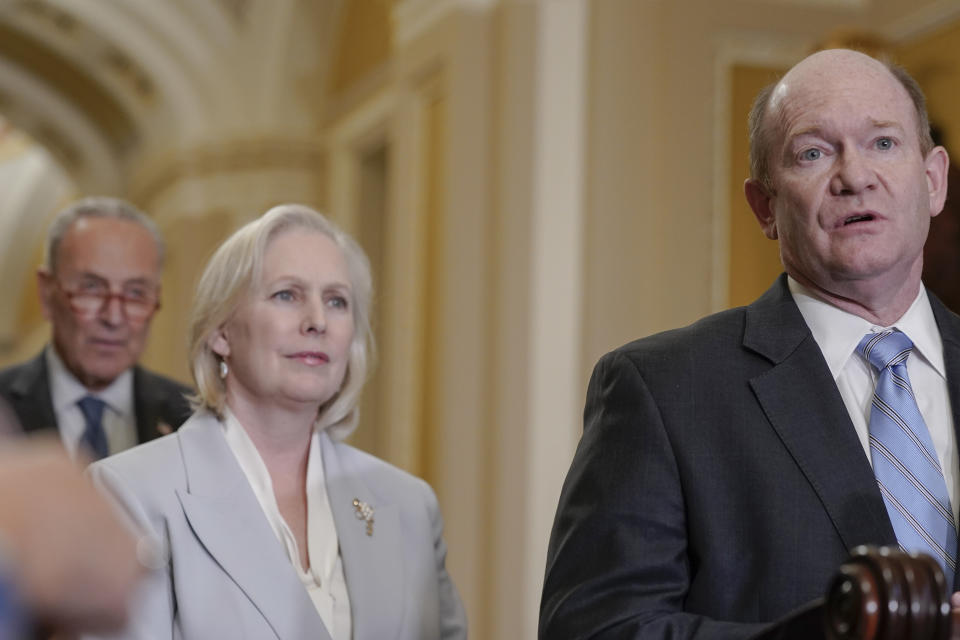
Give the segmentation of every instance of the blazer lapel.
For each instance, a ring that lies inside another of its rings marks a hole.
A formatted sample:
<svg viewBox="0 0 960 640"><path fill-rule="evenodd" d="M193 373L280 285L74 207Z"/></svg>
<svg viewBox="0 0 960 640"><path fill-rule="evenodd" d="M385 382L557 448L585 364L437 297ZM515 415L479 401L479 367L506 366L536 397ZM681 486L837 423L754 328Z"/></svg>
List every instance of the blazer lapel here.
<svg viewBox="0 0 960 640"><path fill-rule="evenodd" d="M960 444L960 317L947 309L929 290L928 295L935 318L941 335L946 371L947 386L956 440ZM960 590L960 570L953 577L954 591ZM960 545L958 545L956 557L960 557ZM960 496L955 496L955 500L960 500Z"/></svg>
<svg viewBox="0 0 960 640"><path fill-rule="evenodd" d="M369 490L362 480L362 459L354 464L340 456L340 450L349 451L332 441L327 433L322 433L321 439L326 485L337 532L350 601L353 624L353 639L358 640L376 640L395 637L402 618L403 568L404 558L397 505L385 503ZM357 517L353 499L358 499L373 508L373 528L370 536L365 521Z"/></svg>
<svg viewBox="0 0 960 640"><path fill-rule="evenodd" d="M160 421L160 408L157 404L164 400L157 395L148 383L146 374L140 366L133 366L133 385L134 407L138 443L143 443L166 434L158 431L158 425Z"/></svg>
<svg viewBox="0 0 960 640"><path fill-rule="evenodd" d="M178 432L188 481L188 489L177 493L187 519L199 541L258 609L281 640L295 640L307 637L331 640L310 598L273 532L252 490L225 439L218 421L211 415L197 415Z"/></svg>
<svg viewBox="0 0 960 640"><path fill-rule="evenodd" d="M769 359L773 365L771 369L751 379L750 384L769 421L816 492L847 549L860 544L895 544L896 539L871 468L822 354L789 292L784 275L762 298L747 309L744 346Z"/></svg>
<svg viewBox="0 0 960 640"><path fill-rule="evenodd" d="M17 415L24 431L28 432L48 429L57 430L57 423L53 407L44 351L22 367L16 380L11 384L11 405Z"/></svg>

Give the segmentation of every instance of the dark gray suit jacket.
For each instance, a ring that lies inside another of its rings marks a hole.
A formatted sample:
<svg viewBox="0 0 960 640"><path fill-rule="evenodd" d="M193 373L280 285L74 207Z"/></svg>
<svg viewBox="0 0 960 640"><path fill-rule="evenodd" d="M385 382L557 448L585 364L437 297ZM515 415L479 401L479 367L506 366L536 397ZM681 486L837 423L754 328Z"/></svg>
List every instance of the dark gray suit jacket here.
<svg viewBox="0 0 960 640"><path fill-rule="evenodd" d="M824 594L829 581L852 547L862 544L894 544L896 539L869 463L825 361L782 277L754 304L712 315L690 326L635 341L604 356L594 370L586 400L584 432L562 490L549 547L540 616L540 638L745 638L802 604ZM955 429L960 422L960 318L929 296L942 338Z"/></svg>
<svg viewBox="0 0 960 640"><path fill-rule="evenodd" d="M134 366L133 374L134 405L138 442L142 443L164 434L163 424L175 430L192 414L185 396L192 390L172 380L151 372L139 366ZM28 361L0 371L0 395L6 399L16 415L24 431L31 432L48 429L57 430L57 423L51 396L46 360L42 351L38 356Z"/></svg>

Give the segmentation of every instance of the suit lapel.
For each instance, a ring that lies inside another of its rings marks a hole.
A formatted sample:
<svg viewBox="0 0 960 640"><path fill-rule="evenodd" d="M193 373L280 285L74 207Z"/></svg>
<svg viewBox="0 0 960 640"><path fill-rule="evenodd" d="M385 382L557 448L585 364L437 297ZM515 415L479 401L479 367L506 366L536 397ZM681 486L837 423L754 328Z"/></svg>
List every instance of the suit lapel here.
<svg viewBox="0 0 960 640"><path fill-rule="evenodd" d="M353 624L353 636L355 640L376 640L395 637L402 619L403 567L404 558L397 506L377 498L362 481L362 459L348 459L349 449L333 442L324 432L321 439L327 490L338 536L346 581L350 599ZM367 524L357 517L353 502L356 498L374 508L372 535L367 535Z"/></svg>
<svg viewBox="0 0 960 640"><path fill-rule="evenodd" d="M145 371L139 366L134 366L133 371L133 385L134 407L138 443L146 442L162 435L158 430L159 415L158 398L151 388Z"/></svg>
<svg viewBox="0 0 960 640"><path fill-rule="evenodd" d="M747 309L744 346L769 359L773 365L771 369L751 379L750 384L769 421L816 492L847 549L862 543L895 544L896 539L871 468L823 356L791 296L783 276L766 294Z"/></svg>
<svg viewBox="0 0 960 640"><path fill-rule="evenodd" d="M24 365L17 378L11 385L11 405L17 415L23 429L28 432L50 429L56 431L58 427L54 411L47 372L45 353L41 352L38 356Z"/></svg>
<svg viewBox="0 0 960 640"><path fill-rule="evenodd" d="M960 317L948 310L929 290L928 295L931 305L941 336L946 372L947 386L956 441L960 447ZM954 577L954 591L960 589L960 571ZM960 545L958 545L956 557L960 556ZM954 500L960 500L960 496L955 496Z"/></svg>
<svg viewBox="0 0 960 640"><path fill-rule="evenodd" d="M281 640L292 640L307 637L331 640L310 598L273 532L248 482L225 440L219 422L208 414L194 416L178 433L188 481L188 490L177 492L186 517L200 542L261 613Z"/></svg>

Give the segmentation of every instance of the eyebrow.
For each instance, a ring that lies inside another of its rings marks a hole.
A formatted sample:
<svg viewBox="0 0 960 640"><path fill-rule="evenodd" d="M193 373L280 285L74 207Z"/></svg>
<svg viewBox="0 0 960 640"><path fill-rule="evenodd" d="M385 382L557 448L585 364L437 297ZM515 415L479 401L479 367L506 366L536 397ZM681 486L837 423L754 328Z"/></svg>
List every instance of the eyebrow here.
<svg viewBox="0 0 960 640"><path fill-rule="evenodd" d="M306 287L308 283L306 280L298 276L292 275L283 275L272 279L266 283L267 289L285 283L291 283L299 286ZM349 283L340 281L334 281L323 285L323 289L338 288L344 289L348 291L351 289Z"/></svg>
<svg viewBox="0 0 960 640"><path fill-rule="evenodd" d="M904 130L904 127L899 123L895 121L869 119L869 126L874 129L895 129ZM792 139L806 135L819 135L824 128L822 125L817 124L793 133L788 139Z"/></svg>
<svg viewBox="0 0 960 640"><path fill-rule="evenodd" d="M787 147L793 144L798 139L807 136L822 136L825 127L819 124L817 124L798 131L788 136L785 141ZM893 129L902 132L907 130L897 121L869 119L869 127L873 130Z"/></svg>
<svg viewBox="0 0 960 640"><path fill-rule="evenodd" d="M897 129L903 131L908 130L899 123L895 121L882 121L872 120L871 122L874 128L881 129Z"/></svg>
<svg viewBox="0 0 960 640"><path fill-rule="evenodd" d="M111 285L111 279L94 272L84 271L78 274L79 279L97 280ZM139 276L120 281L121 286L124 286L134 284L156 284L153 280L145 276Z"/></svg>

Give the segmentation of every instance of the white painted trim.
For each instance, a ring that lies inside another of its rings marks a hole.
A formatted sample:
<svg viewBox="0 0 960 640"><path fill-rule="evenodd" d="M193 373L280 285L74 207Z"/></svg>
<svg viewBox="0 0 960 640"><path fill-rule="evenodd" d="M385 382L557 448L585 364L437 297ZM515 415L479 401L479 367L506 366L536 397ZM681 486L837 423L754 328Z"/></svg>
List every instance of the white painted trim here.
<svg viewBox="0 0 960 640"><path fill-rule="evenodd" d="M0 211L4 212L0 219L0 271L5 279L4 304L0 310L0 357L7 350L18 345L22 337L16 333L25 289L30 279L30 274L38 265L34 262L37 243L43 236L49 221L61 202L73 189L68 177L53 160L47 150L39 145L34 145L17 157L0 164Z"/></svg>
<svg viewBox="0 0 960 640"><path fill-rule="evenodd" d="M383 434L387 459L402 468L414 470L418 466L423 394L423 325L426 311L424 296L425 277L424 272L426 232L424 214L424 153L426 96L421 92L409 90L397 94L389 129L389 156L387 244L384 248L384 281L380 284L382 317L391 319L381 330L380 365L382 369L383 398L387 413L392 416L391 426Z"/></svg>
<svg viewBox="0 0 960 640"><path fill-rule="evenodd" d="M389 136L389 125L396 105L396 94L392 91L383 91L374 96L332 126L329 134L330 186L330 204L332 213L347 232L354 236L358 228L358 191L362 158L364 152L374 146L387 143Z"/></svg>
<svg viewBox="0 0 960 640"><path fill-rule="evenodd" d="M778 5L795 5L812 8L821 9L863 9L869 6L874 0L765 0L767 4Z"/></svg>
<svg viewBox="0 0 960 640"><path fill-rule="evenodd" d="M561 487L579 438L582 395L581 383L582 307L584 267L584 214L587 73L589 49L589 8L585 0L539 3L536 36L532 212L531 217L531 292L529 336L529 402L528 463L526 471L527 523L521 528L525 552L522 625L517 637L536 637L539 607L548 540Z"/></svg>
<svg viewBox="0 0 960 640"><path fill-rule="evenodd" d="M384 412L392 416L390 427L382 433L386 458L406 469L414 469L417 459L419 401L423 382L418 373L421 368L422 346L418 328L422 326L422 244L423 239L422 200L423 168L420 162L410 160L422 158L426 90L401 92L391 88L377 93L331 125L327 140L330 164L329 192L331 212L346 231L354 235L358 228L359 186L362 156L374 146L388 145L390 171L387 200L388 212L383 281L376 284L383 316L392 319L380 330L379 363L383 384Z"/></svg>
<svg viewBox="0 0 960 640"><path fill-rule="evenodd" d="M476 11L488 10L496 4L498 0L400 0L395 5L392 12L394 48L401 48L416 39L454 11L459 8Z"/></svg>
<svg viewBox="0 0 960 640"><path fill-rule="evenodd" d="M920 9L897 20L880 29L880 33L886 38L896 42L913 39L935 30L944 24L960 19L960 3L956 0L936 0Z"/></svg>
<svg viewBox="0 0 960 640"><path fill-rule="evenodd" d="M328 135L332 149L347 148L365 150L383 139L386 135L390 120L396 108L397 98L396 91L392 89L386 89L378 92L331 125Z"/></svg>

